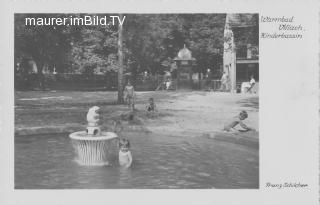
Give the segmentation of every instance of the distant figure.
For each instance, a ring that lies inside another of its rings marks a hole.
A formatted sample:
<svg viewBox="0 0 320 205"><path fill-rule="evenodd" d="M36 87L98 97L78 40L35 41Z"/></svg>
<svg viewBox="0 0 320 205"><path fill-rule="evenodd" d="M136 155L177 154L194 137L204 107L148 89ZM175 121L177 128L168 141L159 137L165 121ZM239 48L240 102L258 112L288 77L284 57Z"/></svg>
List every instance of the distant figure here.
<svg viewBox="0 0 320 205"><path fill-rule="evenodd" d="M250 86L247 91L247 92L251 92L249 93L253 92L251 91L255 84L256 83L253 75L251 75L250 83L249 81Z"/></svg>
<svg viewBox="0 0 320 205"><path fill-rule="evenodd" d="M252 75L249 82L244 82L242 85L242 89L241 87L242 92L246 93L250 93L252 92L252 88L253 88L255 84L255 80L253 76L254 75Z"/></svg>
<svg viewBox="0 0 320 205"><path fill-rule="evenodd" d="M130 81L129 80L126 86L125 85L124 94L124 98L128 105L129 109L134 110L134 102L135 94L134 87L132 86Z"/></svg>
<svg viewBox="0 0 320 205"><path fill-rule="evenodd" d="M128 139L122 138L119 142L119 164L121 167L128 168L131 166L132 162L132 155L130 149L129 151L130 146L130 143Z"/></svg>
<svg viewBox="0 0 320 205"><path fill-rule="evenodd" d="M248 126L243 123L243 119L244 121L248 116L247 112L245 111L241 111L237 116L233 118L230 122L225 125L223 130L228 132L231 131L239 131L234 128L235 127L239 124L239 125L244 129L240 131L247 131L252 130L252 129L248 127Z"/></svg>
<svg viewBox="0 0 320 205"><path fill-rule="evenodd" d="M221 91L226 91L228 87L227 84L228 86L228 76L225 71L224 73L223 71L223 74L221 78L221 89L220 87Z"/></svg>
<svg viewBox="0 0 320 205"><path fill-rule="evenodd" d="M171 80L169 79L167 79L165 83L166 90L169 90L171 87Z"/></svg>
<svg viewBox="0 0 320 205"><path fill-rule="evenodd" d="M212 73L210 69L207 69L206 78L205 83L207 92L208 91L212 91L213 87L212 89Z"/></svg>

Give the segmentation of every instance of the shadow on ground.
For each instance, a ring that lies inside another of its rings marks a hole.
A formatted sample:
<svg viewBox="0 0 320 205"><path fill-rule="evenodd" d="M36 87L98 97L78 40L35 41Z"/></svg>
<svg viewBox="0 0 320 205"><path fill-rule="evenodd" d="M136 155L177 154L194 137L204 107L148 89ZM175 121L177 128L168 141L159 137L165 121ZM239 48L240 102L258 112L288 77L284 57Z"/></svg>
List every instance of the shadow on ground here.
<svg viewBox="0 0 320 205"><path fill-rule="evenodd" d="M259 108L259 97L250 97L252 98L248 98L243 100L238 101L237 104L240 104L241 107L250 108L260 109Z"/></svg>

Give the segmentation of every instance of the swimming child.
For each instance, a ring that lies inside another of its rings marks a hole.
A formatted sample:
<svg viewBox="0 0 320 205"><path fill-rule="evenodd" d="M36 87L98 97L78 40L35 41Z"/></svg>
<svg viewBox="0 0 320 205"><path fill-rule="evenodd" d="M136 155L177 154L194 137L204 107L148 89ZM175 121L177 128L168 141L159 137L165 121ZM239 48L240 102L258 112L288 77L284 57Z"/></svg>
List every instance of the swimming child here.
<svg viewBox="0 0 320 205"><path fill-rule="evenodd" d="M130 81L129 80L126 86L125 85L124 93L124 97L126 102L127 102L129 109L134 110L134 98L135 96L134 87L132 86Z"/></svg>
<svg viewBox="0 0 320 205"><path fill-rule="evenodd" d="M225 125L223 130L226 131L239 131L234 128L234 127L238 125L238 124L245 130L240 130L243 131L247 131L252 130L252 129L248 127L248 126L243 123L243 119L244 121L248 116L247 112L245 111L241 111L238 116L234 117L231 122Z"/></svg>
<svg viewBox="0 0 320 205"><path fill-rule="evenodd" d="M128 168L131 166L132 162L132 155L129 149L130 147L130 143L128 139L122 138L119 142L119 164L121 167Z"/></svg>

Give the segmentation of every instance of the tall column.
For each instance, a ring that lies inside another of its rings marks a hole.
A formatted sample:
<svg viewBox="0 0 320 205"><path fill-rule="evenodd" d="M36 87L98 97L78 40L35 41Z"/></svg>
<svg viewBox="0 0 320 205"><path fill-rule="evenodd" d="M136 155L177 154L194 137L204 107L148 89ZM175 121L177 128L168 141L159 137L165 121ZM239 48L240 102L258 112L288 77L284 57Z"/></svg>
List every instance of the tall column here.
<svg viewBox="0 0 320 205"><path fill-rule="evenodd" d="M232 14L227 14L226 17L225 27L224 34L224 44L223 63L224 67L223 70L228 74L230 81L230 92L232 93L236 93L236 50L234 41L234 37L230 24L230 19Z"/></svg>

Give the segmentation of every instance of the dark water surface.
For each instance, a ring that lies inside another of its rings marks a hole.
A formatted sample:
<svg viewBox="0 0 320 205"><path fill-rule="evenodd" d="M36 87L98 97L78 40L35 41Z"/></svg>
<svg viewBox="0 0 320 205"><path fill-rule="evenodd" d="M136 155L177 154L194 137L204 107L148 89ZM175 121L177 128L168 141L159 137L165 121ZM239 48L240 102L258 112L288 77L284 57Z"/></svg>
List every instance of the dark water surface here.
<svg viewBox="0 0 320 205"><path fill-rule="evenodd" d="M131 149L133 156L133 167L129 169L125 170L118 167L117 150L115 148L109 158L113 166L95 167L79 166L74 160L75 156L68 134L33 136L15 136L15 189L69 189L69 188L80 189L84 188L89 189L94 188L99 189L136 188L246 188L259 188L259 162L258 149L251 148L246 146L216 140L204 137L192 137L156 136L143 133L129 133L125 134L131 143Z"/></svg>

